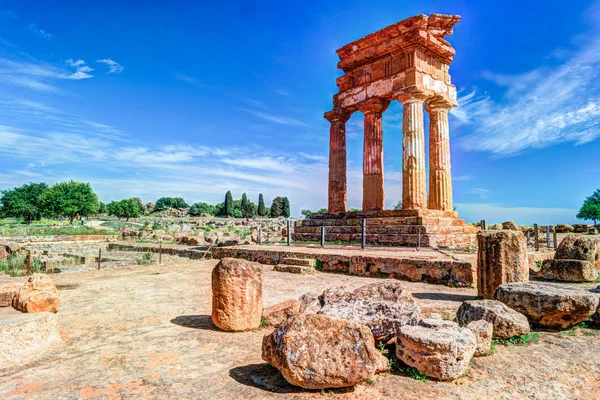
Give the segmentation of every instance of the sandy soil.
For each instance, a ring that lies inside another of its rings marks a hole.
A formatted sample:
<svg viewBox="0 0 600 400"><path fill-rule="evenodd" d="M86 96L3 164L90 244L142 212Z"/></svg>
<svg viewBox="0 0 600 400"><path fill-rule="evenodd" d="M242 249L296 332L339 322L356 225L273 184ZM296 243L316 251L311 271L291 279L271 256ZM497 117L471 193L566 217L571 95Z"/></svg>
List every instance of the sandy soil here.
<svg viewBox="0 0 600 400"><path fill-rule="evenodd" d="M52 355L20 369L0 373L0 399L267 399L282 398L291 399L322 398L321 392L307 391L288 385L276 370L261 360L261 342L268 329L233 334L216 330L210 322L210 272L217 261L202 261L160 266L154 265L53 276L62 296L63 305L58 315L61 335L66 344ZM557 333L542 332L540 343L526 347L499 347L495 355L474 360L468 374L452 383L422 382L401 375L381 374L370 384L362 384L346 391L325 391L325 397L365 399L598 399L600 388L600 336L563 336ZM377 280L336 274L295 275L276 272L270 266L266 268L265 286L266 306L308 291L318 292L329 286L345 285L356 287ZM441 309L451 314L461 302L474 296L475 290L406 282L426 312Z"/></svg>

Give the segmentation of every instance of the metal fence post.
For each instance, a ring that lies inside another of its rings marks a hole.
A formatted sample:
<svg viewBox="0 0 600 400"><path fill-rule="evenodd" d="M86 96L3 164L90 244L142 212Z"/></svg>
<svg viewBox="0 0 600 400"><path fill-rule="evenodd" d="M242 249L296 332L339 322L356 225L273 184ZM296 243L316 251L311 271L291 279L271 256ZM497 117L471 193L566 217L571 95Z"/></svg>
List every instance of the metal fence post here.
<svg viewBox="0 0 600 400"><path fill-rule="evenodd" d="M539 232L538 225L536 224L534 224L534 238L535 242L534 243L536 251L539 251Z"/></svg>
<svg viewBox="0 0 600 400"><path fill-rule="evenodd" d="M551 242L550 229L550 225L546 226L547 245L547 248L550 249L551 249Z"/></svg>
<svg viewBox="0 0 600 400"><path fill-rule="evenodd" d="M361 244L361 248L364 249L365 249L366 245L366 218L363 218L362 221L362 225Z"/></svg>
<svg viewBox="0 0 600 400"><path fill-rule="evenodd" d="M325 241L326 230L325 226L322 226L321 229L321 247L324 247Z"/></svg>
<svg viewBox="0 0 600 400"><path fill-rule="evenodd" d="M27 276L30 276L31 270L31 250L29 250L27 256L27 273L26 271Z"/></svg>
<svg viewBox="0 0 600 400"><path fill-rule="evenodd" d="M287 223L287 245L290 246L291 242L291 222L288 218Z"/></svg>
<svg viewBox="0 0 600 400"><path fill-rule="evenodd" d="M487 230L487 226L486 221L482 219L481 222L481 229L483 230Z"/></svg>

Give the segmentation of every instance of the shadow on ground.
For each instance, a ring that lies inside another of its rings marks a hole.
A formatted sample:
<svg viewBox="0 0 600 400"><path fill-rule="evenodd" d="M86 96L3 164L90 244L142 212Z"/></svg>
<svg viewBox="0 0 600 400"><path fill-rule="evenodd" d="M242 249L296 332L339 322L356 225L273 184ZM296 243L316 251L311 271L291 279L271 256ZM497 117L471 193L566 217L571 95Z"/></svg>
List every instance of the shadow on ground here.
<svg viewBox="0 0 600 400"><path fill-rule="evenodd" d="M414 298L425 300L442 300L458 302L463 302L469 300L474 300L478 298L476 296L456 294L440 293L411 293Z"/></svg>
<svg viewBox="0 0 600 400"><path fill-rule="evenodd" d="M278 370L267 363L260 364L251 364L244 366L235 367L229 370L229 374L234 380L242 384L258 388L269 392L278 393L295 393L310 392L308 390L292 385L286 381Z"/></svg>
<svg viewBox="0 0 600 400"><path fill-rule="evenodd" d="M220 331L212 322L212 317L209 315L181 315L183 316L178 316L170 321L171 323L185 327L190 328L207 330Z"/></svg>

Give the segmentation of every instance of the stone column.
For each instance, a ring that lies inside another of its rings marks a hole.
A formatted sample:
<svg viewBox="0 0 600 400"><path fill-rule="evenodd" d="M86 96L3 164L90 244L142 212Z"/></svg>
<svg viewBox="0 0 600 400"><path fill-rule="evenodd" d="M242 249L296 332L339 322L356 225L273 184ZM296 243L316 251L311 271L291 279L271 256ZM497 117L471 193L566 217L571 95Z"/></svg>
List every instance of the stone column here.
<svg viewBox="0 0 600 400"><path fill-rule="evenodd" d="M450 153L448 114L453 105L444 101L432 100L434 101L428 101L425 107L430 117L429 171L429 209L448 211L453 211Z"/></svg>
<svg viewBox="0 0 600 400"><path fill-rule="evenodd" d="M367 211L372 210L383 210L385 201L384 190L383 157L382 114L389 105L389 101L384 100L377 98L372 98L358 105L359 110L364 113L364 139L363 162L363 210Z"/></svg>
<svg viewBox="0 0 600 400"><path fill-rule="evenodd" d="M423 209L427 208L426 170L425 165L423 104L427 96L421 93L410 93L400 96L398 100L403 104L403 174L402 201L403 209Z"/></svg>
<svg viewBox="0 0 600 400"><path fill-rule="evenodd" d="M331 122L330 131L329 177L328 194L328 212L346 212L347 189L346 166L346 129L345 125L350 117L351 113L341 109L335 109L325 113L324 117Z"/></svg>

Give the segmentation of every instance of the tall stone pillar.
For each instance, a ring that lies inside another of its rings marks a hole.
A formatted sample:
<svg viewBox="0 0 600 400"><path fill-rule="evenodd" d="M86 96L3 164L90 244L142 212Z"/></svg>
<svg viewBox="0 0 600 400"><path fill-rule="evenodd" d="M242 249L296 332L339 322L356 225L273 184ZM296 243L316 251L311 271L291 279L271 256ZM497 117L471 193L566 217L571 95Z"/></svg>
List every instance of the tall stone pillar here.
<svg viewBox="0 0 600 400"><path fill-rule="evenodd" d="M350 117L351 113L341 109L335 109L325 113L324 117L331 122L330 131L329 177L328 192L328 212L345 212L347 195L346 160L347 156L346 145L346 123Z"/></svg>
<svg viewBox="0 0 600 400"><path fill-rule="evenodd" d="M434 101L428 101L425 107L429 114L430 122L429 166L429 209L448 211L453 211L452 194L452 189L449 136L448 113L453 105L444 101L432 100Z"/></svg>
<svg viewBox="0 0 600 400"><path fill-rule="evenodd" d="M377 98L372 98L358 105L359 110L364 113L364 139L363 162L363 210L367 211L374 210L383 210L385 201L384 190L383 157L382 114L389 105L389 101L384 100Z"/></svg>
<svg viewBox="0 0 600 400"><path fill-rule="evenodd" d="M403 174L402 201L403 209L423 209L427 208L426 170L425 165L423 104L427 96L421 93L410 93L400 96L398 100L403 104Z"/></svg>

